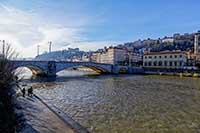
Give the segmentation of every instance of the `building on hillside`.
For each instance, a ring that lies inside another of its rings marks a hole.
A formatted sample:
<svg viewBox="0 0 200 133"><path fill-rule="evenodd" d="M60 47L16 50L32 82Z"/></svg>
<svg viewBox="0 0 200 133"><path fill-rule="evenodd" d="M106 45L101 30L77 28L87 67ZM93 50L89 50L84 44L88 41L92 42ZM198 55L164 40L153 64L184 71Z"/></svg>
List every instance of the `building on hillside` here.
<svg viewBox="0 0 200 133"><path fill-rule="evenodd" d="M68 51L72 52L76 52L80 51L79 48L68 48Z"/></svg>
<svg viewBox="0 0 200 133"><path fill-rule="evenodd" d="M173 38L179 38L181 35L179 33L175 33L173 36Z"/></svg>
<svg viewBox="0 0 200 133"><path fill-rule="evenodd" d="M144 54L143 59L143 65L144 67L157 68L175 68L180 69L185 68L183 67L187 65L187 59L188 57L186 52L180 51L165 51L161 52L153 52Z"/></svg>
<svg viewBox="0 0 200 133"><path fill-rule="evenodd" d="M167 37L162 39L162 43L173 43L174 42L174 38L172 37Z"/></svg>
<svg viewBox="0 0 200 133"><path fill-rule="evenodd" d="M117 47L119 46L113 47L112 46L108 48L104 48L104 50L98 50L97 52L93 52L91 56L91 61L93 62L109 64L118 65L129 65L133 66L137 65L138 66L140 62L141 65L142 60L142 56L139 54L134 53L132 49L132 51L129 49L125 47Z"/></svg>
<svg viewBox="0 0 200 133"><path fill-rule="evenodd" d="M123 65L126 61L128 56L127 54L127 50L123 48L114 47L110 47L108 48L103 52L100 54L100 63L110 64L117 65Z"/></svg>
<svg viewBox="0 0 200 133"><path fill-rule="evenodd" d="M142 55L137 53L131 52L129 50L128 57L128 61L129 59L128 64L130 66L142 66Z"/></svg>
<svg viewBox="0 0 200 133"><path fill-rule="evenodd" d="M199 33L195 33L197 34L194 34L194 51L190 51L192 50L188 51L188 59L190 60L194 63L195 61L195 64L200 64L200 60L199 45L199 40L200 34Z"/></svg>
<svg viewBox="0 0 200 133"><path fill-rule="evenodd" d="M81 62L82 58L78 56L73 56L72 58L72 62Z"/></svg>
<svg viewBox="0 0 200 133"><path fill-rule="evenodd" d="M91 55L91 62L99 62L99 54L101 53L97 52L93 52Z"/></svg>
<svg viewBox="0 0 200 133"><path fill-rule="evenodd" d="M88 54L84 54L82 57L81 61L86 62L90 62L91 60L90 56Z"/></svg>

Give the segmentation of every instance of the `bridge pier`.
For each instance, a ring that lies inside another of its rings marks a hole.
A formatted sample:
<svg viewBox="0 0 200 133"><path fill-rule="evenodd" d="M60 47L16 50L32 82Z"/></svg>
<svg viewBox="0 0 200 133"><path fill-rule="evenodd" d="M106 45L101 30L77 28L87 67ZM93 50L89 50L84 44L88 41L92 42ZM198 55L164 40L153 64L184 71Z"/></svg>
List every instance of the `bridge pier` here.
<svg viewBox="0 0 200 133"><path fill-rule="evenodd" d="M56 62L54 61L48 61L47 65L47 69L45 70L47 70L45 74L46 74L47 77L56 77Z"/></svg>
<svg viewBox="0 0 200 133"><path fill-rule="evenodd" d="M127 74L140 74L144 73L144 69L141 67L136 67L124 66L114 65L112 68L112 73L114 74L118 74L122 73Z"/></svg>

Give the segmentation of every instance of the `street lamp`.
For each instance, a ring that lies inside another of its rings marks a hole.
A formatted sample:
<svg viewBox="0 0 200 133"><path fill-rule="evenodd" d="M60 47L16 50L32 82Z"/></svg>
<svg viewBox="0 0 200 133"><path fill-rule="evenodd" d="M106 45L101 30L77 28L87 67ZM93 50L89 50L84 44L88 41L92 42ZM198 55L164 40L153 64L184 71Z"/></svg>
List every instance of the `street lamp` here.
<svg viewBox="0 0 200 133"><path fill-rule="evenodd" d="M37 56L39 56L40 52L39 54L40 50L39 52L40 48L40 45L37 45Z"/></svg>
<svg viewBox="0 0 200 133"><path fill-rule="evenodd" d="M49 47L49 53L51 53L52 44L51 40L49 43L48 41Z"/></svg>
<svg viewBox="0 0 200 133"><path fill-rule="evenodd" d="M0 40L0 42L4 43L2 45L2 55L6 54L5 53L5 40Z"/></svg>

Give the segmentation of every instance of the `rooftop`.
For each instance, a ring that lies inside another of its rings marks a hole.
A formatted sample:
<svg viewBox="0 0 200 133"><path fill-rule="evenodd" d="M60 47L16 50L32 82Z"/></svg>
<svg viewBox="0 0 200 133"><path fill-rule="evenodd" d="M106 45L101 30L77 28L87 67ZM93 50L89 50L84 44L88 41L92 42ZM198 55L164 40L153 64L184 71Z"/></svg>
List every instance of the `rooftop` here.
<svg viewBox="0 0 200 133"><path fill-rule="evenodd" d="M158 55L163 54L188 54L184 51L163 51L159 52L153 52L143 54L145 55L157 55L160 54Z"/></svg>

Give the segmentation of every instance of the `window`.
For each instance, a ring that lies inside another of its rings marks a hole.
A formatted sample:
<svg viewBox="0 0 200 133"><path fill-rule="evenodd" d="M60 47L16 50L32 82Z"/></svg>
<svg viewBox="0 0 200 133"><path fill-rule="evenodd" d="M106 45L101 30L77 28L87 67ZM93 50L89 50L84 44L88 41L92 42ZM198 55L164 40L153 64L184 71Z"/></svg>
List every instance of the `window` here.
<svg viewBox="0 0 200 133"><path fill-rule="evenodd" d="M167 58L167 56L164 57Z"/></svg>
<svg viewBox="0 0 200 133"><path fill-rule="evenodd" d="M170 58L172 58L172 55L170 55Z"/></svg>
<svg viewBox="0 0 200 133"><path fill-rule="evenodd" d="M147 59L146 55L145 58L146 59Z"/></svg>
<svg viewBox="0 0 200 133"><path fill-rule="evenodd" d="M172 66L172 62L170 61L169 65Z"/></svg>
<svg viewBox="0 0 200 133"><path fill-rule="evenodd" d="M167 61L166 62L165 60L164 65L167 66Z"/></svg>
<svg viewBox="0 0 200 133"><path fill-rule="evenodd" d="M153 58L151 57L153 56L149 56L149 59Z"/></svg>
<svg viewBox="0 0 200 133"><path fill-rule="evenodd" d="M154 56L155 60L157 57L158 56Z"/></svg>
<svg viewBox="0 0 200 133"><path fill-rule="evenodd" d="M157 66L157 62L155 60L154 62L154 66Z"/></svg>
<svg viewBox="0 0 200 133"><path fill-rule="evenodd" d="M162 58L160 55L159 58Z"/></svg>
<svg viewBox="0 0 200 133"><path fill-rule="evenodd" d="M175 58L177 58L177 55L174 55Z"/></svg>
<svg viewBox="0 0 200 133"><path fill-rule="evenodd" d="M151 60L148 64L150 67L152 64Z"/></svg>
<svg viewBox="0 0 200 133"><path fill-rule="evenodd" d="M162 66L162 61L159 61L159 66Z"/></svg>
<svg viewBox="0 0 200 133"><path fill-rule="evenodd" d="M183 64L181 60L179 63L180 66L183 66Z"/></svg>
<svg viewBox="0 0 200 133"><path fill-rule="evenodd" d="M148 65L146 61L144 65L147 66Z"/></svg>
<svg viewBox="0 0 200 133"><path fill-rule="evenodd" d="M177 66L177 62L175 60L174 65L175 66Z"/></svg>
<svg viewBox="0 0 200 133"><path fill-rule="evenodd" d="M182 58L182 55L178 56L181 58Z"/></svg>

